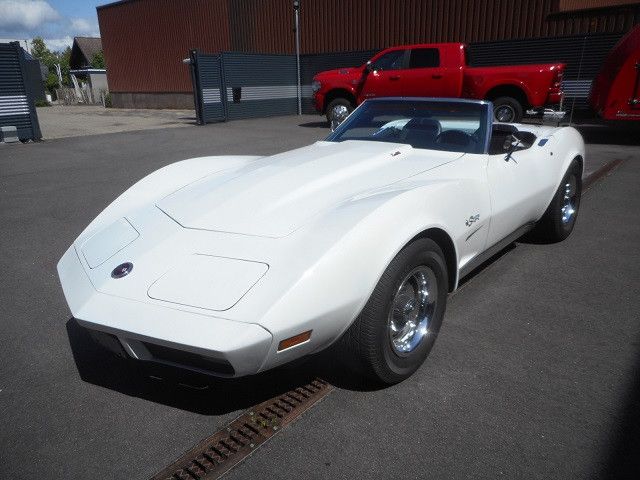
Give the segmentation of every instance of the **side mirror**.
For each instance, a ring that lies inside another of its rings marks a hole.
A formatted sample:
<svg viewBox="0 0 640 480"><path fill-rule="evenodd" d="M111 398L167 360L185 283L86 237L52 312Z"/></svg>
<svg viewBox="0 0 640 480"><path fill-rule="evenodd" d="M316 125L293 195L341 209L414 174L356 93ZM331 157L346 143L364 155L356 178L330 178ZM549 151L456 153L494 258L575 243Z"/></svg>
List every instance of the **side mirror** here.
<svg viewBox="0 0 640 480"><path fill-rule="evenodd" d="M369 73L374 71L374 66L370 59L366 64L365 72Z"/></svg>
<svg viewBox="0 0 640 480"><path fill-rule="evenodd" d="M521 144L520 140L513 134L509 134L506 138L503 147L504 151L507 153L504 160L507 162L512 159L512 155Z"/></svg>
<svg viewBox="0 0 640 480"><path fill-rule="evenodd" d="M508 134L505 138L503 146L503 151L507 152L511 152L514 148L513 145L515 138L512 134Z"/></svg>

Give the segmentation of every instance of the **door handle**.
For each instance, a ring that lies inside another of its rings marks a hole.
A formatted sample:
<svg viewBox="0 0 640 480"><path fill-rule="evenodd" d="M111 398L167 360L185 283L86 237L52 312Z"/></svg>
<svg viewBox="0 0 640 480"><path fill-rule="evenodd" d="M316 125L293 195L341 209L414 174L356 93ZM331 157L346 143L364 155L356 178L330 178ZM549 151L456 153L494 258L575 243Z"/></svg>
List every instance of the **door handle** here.
<svg viewBox="0 0 640 480"><path fill-rule="evenodd" d="M390 78L389 76L390 80L398 80L402 77L398 76L390 76Z"/></svg>
<svg viewBox="0 0 640 480"><path fill-rule="evenodd" d="M432 77L434 79L441 79L443 76L439 74L433 74Z"/></svg>

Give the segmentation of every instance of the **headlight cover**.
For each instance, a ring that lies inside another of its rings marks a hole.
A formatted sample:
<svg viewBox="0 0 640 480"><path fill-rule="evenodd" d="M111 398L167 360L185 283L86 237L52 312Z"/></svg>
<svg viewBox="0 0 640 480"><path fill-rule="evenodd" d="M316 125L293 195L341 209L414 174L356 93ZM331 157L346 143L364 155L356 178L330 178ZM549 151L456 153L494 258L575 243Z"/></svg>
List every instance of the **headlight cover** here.
<svg viewBox="0 0 640 480"><path fill-rule="evenodd" d="M320 90L321 86L321 82L317 80L313 80L311 86L312 92L314 93Z"/></svg>
<svg viewBox="0 0 640 480"><path fill-rule="evenodd" d="M101 265L120 251L129 245L139 237L139 233L126 218L121 218L94 234L81 245L80 249L89 267L93 269Z"/></svg>
<svg viewBox="0 0 640 480"><path fill-rule="evenodd" d="M264 276L269 268L268 264L253 261L199 254L194 254L186 257L153 283L149 288L147 293L150 298L177 304L217 311L223 311L231 308Z"/></svg>

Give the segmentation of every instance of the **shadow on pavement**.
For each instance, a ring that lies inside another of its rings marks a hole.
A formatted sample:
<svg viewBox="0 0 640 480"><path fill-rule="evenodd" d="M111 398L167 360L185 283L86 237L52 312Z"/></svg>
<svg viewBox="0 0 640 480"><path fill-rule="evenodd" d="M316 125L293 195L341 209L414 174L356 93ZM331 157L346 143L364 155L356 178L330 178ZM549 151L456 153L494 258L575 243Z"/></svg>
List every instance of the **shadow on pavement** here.
<svg viewBox="0 0 640 480"><path fill-rule="evenodd" d="M329 134L330 130L327 121L319 121L317 122L312 122L302 123L298 125L298 126L306 128L322 128L326 129Z"/></svg>
<svg viewBox="0 0 640 480"><path fill-rule="evenodd" d="M640 478L640 350L638 350L632 376L633 380L625 398L621 400L621 412L615 417L618 419L617 430L609 443L610 447L603 462L604 467L600 478L608 480L617 480L636 479ZM636 341L635 345L640 347L640 341Z"/></svg>
<svg viewBox="0 0 640 480"><path fill-rule="evenodd" d="M575 128L579 130L587 144L611 144L632 146L636 145L640 145L640 126L635 124L639 122L624 122L626 123L612 124L582 125L575 125Z"/></svg>

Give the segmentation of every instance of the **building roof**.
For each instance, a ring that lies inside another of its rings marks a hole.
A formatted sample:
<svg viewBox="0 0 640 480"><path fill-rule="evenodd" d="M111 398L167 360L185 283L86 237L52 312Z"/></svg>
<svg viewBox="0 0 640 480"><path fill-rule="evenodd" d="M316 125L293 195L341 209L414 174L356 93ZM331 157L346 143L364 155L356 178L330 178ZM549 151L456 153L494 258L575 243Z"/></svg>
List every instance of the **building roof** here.
<svg viewBox="0 0 640 480"><path fill-rule="evenodd" d="M69 62L72 69L77 69L89 67L94 55L102 51L101 37L75 37L72 48Z"/></svg>

